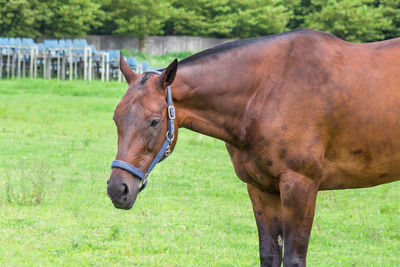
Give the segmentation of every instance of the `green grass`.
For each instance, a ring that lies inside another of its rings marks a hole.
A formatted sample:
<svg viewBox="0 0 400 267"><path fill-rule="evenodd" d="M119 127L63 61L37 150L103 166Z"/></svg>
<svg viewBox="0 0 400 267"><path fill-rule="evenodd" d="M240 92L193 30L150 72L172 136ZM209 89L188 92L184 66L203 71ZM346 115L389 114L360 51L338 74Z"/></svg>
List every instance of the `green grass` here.
<svg viewBox="0 0 400 267"><path fill-rule="evenodd" d="M223 142L181 129L176 149L168 159L157 166L149 178L149 185L140 195L131 211L115 210L106 194L106 181L110 173L109 165L115 156L117 135L112 119L113 110L126 88L125 84L113 83L62 82L43 80L2 80L0 87L0 266L131 266L255 266L259 265L257 232L245 185L235 175ZM400 266L400 221L399 202L400 182L367 189L321 192L318 198L317 208L308 257L308 266Z"/></svg>

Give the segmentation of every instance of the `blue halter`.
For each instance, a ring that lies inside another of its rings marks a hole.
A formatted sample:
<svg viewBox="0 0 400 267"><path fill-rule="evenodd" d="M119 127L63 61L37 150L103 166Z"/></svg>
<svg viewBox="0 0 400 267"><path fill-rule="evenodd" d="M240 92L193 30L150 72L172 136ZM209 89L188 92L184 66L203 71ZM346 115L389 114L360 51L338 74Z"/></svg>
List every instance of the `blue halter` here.
<svg viewBox="0 0 400 267"><path fill-rule="evenodd" d="M139 192L145 188L147 184L147 177L151 171L157 163L163 160L171 154L170 146L174 138L174 127L175 111L172 100L171 87L167 85L167 98L168 110L167 108L168 116L168 129L165 140L162 146L150 165L150 166L146 173L143 173L142 171L130 164L121 160L114 160L111 165L111 168L119 168L124 170L130 173L134 176L142 180L141 182L142 184L139 190ZM161 76L161 72L157 71L148 71L148 72L157 74Z"/></svg>

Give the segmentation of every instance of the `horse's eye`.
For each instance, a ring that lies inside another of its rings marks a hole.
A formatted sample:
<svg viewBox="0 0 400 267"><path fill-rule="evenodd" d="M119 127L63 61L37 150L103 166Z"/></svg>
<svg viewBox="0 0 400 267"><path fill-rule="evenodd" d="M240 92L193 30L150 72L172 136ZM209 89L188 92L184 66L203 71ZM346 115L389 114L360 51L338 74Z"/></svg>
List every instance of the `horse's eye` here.
<svg viewBox="0 0 400 267"><path fill-rule="evenodd" d="M155 128L159 125L160 121L160 119L155 119L150 122L150 127Z"/></svg>

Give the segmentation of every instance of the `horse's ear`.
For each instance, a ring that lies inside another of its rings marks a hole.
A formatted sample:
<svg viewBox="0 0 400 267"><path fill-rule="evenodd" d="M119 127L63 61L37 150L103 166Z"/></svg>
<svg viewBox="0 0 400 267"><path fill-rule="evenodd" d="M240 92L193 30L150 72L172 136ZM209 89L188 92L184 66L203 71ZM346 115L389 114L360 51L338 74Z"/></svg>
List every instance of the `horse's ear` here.
<svg viewBox="0 0 400 267"><path fill-rule="evenodd" d="M130 85L136 80L137 76L132 70L126 62L123 56L122 52L120 52L120 70L123 74L128 84L129 85Z"/></svg>
<svg viewBox="0 0 400 267"><path fill-rule="evenodd" d="M160 77L161 85L164 88L168 87L167 86L172 84L175 78L178 67L178 60L175 58L173 62L163 71Z"/></svg>

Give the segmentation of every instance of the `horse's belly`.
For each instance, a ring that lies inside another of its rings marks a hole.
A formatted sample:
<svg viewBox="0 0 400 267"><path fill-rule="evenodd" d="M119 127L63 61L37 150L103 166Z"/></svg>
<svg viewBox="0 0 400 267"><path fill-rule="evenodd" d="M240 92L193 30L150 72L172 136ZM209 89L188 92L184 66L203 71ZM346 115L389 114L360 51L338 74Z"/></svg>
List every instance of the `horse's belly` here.
<svg viewBox="0 0 400 267"><path fill-rule="evenodd" d="M374 155L374 158L370 155L360 149L354 151L348 155L336 160L324 159L323 176L320 183L320 190L356 188L369 187L400 180L400 153L392 154L391 158L386 155Z"/></svg>
<svg viewBox="0 0 400 267"><path fill-rule="evenodd" d="M369 187L398 180L400 176L400 104L400 87L399 90L394 90L390 98L387 92L385 97L381 95L375 99L375 102L368 98L363 101L350 101L347 105L345 111L340 112L341 116L334 116L331 121L335 127L328 128L325 132L330 133L323 139L325 140L324 147L325 151L323 165L323 178L321 182L321 189L331 189L350 188Z"/></svg>

